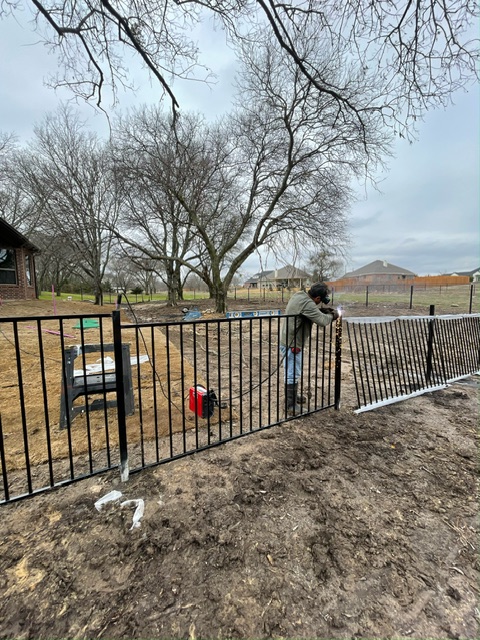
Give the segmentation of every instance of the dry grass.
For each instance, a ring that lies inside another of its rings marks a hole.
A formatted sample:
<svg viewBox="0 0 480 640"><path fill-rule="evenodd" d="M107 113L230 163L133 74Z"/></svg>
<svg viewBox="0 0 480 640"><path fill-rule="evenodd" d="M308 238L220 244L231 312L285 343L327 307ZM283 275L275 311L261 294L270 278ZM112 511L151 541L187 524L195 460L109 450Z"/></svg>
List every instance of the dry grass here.
<svg viewBox="0 0 480 640"><path fill-rule="evenodd" d="M54 317L51 301L20 302L4 303L0 309L0 406L6 467L9 471L25 467L25 451L32 465L42 464L50 458L59 459L102 450L109 446L114 449L118 444L117 414L115 409L89 411L74 417L71 429L60 429L60 408L62 377L62 347L80 344L96 344L113 342L111 318L102 318L98 328L78 330L75 315L90 313L105 313L104 309L76 302L62 302ZM157 327L152 336L150 331L143 333L143 339L136 345L134 330L125 330L123 340L130 343L131 356L149 355L149 362L132 367L132 373L136 413L127 417L127 435L129 443L151 440L194 427L193 415L188 412L188 389L193 384L194 372L191 363L182 360L179 352L171 342L167 347L165 336ZM15 322L2 322L2 318L48 316L41 324L41 332L32 320L19 320ZM85 355L85 364L92 364L100 358L99 352ZM82 357L75 361L75 368L82 368ZM76 402L83 405L85 398L78 398ZM110 393L106 399L114 398Z"/></svg>

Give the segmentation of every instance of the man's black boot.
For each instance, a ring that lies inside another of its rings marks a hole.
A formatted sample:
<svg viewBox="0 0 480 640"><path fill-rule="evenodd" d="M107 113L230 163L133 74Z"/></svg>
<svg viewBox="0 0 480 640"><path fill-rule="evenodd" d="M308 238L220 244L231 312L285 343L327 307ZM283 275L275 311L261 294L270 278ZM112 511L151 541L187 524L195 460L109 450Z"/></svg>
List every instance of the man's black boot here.
<svg viewBox="0 0 480 640"><path fill-rule="evenodd" d="M296 399L296 403L298 404L302 404L307 402L307 397L302 395L298 392L298 383L295 384L296 389L295 391Z"/></svg>
<svg viewBox="0 0 480 640"><path fill-rule="evenodd" d="M300 415L302 412L302 408L297 402L297 384L288 384L285 386L286 406L286 412L288 416Z"/></svg>

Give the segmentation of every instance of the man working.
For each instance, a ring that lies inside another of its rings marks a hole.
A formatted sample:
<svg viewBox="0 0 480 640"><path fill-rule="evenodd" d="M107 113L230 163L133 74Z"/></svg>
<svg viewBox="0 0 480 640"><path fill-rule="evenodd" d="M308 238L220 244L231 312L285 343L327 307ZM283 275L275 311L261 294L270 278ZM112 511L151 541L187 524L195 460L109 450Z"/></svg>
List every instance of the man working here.
<svg viewBox="0 0 480 640"><path fill-rule="evenodd" d="M302 410L298 403L297 395L298 385L297 381L301 378L303 349L310 336L312 323L326 327L339 317L339 313L331 308L318 309L318 305L322 303L327 305L330 301L328 287L322 283L315 283L307 292L301 291L294 294L287 304L285 316L294 315L295 317L288 317L283 320L280 341L280 350L285 369L285 383L286 409L288 415L299 415Z"/></svg>

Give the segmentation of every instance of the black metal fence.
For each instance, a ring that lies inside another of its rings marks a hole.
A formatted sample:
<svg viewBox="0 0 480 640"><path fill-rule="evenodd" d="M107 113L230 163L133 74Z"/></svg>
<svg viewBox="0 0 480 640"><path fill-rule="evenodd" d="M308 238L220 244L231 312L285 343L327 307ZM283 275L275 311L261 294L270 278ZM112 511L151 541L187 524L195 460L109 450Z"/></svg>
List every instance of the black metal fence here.
<svg viewBox="0 0 480 640"><path fill-rule="evenodd" d="M431 315L422 317L368 318L347 318L346 323L358 404L357 412L368 410L437 389L444 388L446 384L480 371L480 314L447 316L434 316L431 307Z"/></svg>
<svg viewBox="0 0 480 640"><path fill-rule="evenodd" d="M122 324L118 309L111 314L23 318L0 318L0 424L1 502L8 502L119 467L124 480L133 471L172 460L272 426L290 419L285 407L284 366L279 348L280 323L286 316L201 320L195 322ZM339 405L340 385L341 321L325 329L314 326L304 355L298 390L305 398L302 415Z"/></svg>
<svg viewBox="0 0 480 640"><path fill-rule="evenodd" d="M125 418L128 448L121 452L122 472L133 471L196 452L278 424L295 417L287 415L284 376L284 363L280 354L279 341L282 321L296 322L294 317L276 316L222 319L174 323L119 324L118 316L114 319L124 342L134 345L134 352L147 355L150 365L137 370L134 385L136 392L136 410L134 416ZM334 325L324 329L314 325L304 356L298 387L299 394L305 397L301 415L313 413L339 404L340 378L334 376L340 368L339 337ZM124 420L121 407L118 418L120 423Z"/></svg>

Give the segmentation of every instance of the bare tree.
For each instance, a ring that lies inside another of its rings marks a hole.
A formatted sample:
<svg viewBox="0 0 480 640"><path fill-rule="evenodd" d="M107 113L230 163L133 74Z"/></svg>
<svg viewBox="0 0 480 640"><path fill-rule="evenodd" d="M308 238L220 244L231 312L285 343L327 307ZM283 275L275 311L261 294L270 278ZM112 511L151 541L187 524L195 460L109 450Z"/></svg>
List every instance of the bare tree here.
<svg viewBox="0 0 480 640"><path fill-rule="evenodd" d="M209 73L196 44L195 28L209 17L224 29L231 43L246 41L261 43L271 34L315 91L332 99L340 110L356 115L359 126L363 127L364 115L379 110L385 119L404 136L409 126L429 108L445 102L452 91L478 77L478 44L470 35L479 11L477 3L470 0L439 2L435 0L374 0L288 0L282 3L271 0L126 0L122 3L113 3L109 0L31 0L28 4L34 13L35 29L51 47L59 53L63 71L55 81L56 86L66 84L77 94L100 105L105 85L113 87L131 82L125 58L132 50L156 79L164 92L168 95L175 110L178 106L172 87L173 78L200 78L208 77ZM373 99L365 100L359 93L353 97L341 81L332 83L323 73L314 56L309 56L303 47L305 34L309 34L332 47L363 75L366 86L374 84L378 89ZM23 3L13 0L0 0L0 10L4 14L21 9Z"/></svg>
<svg viewBox="0 0 480 640"><path fill-rule="evenodd" d="M23 179L33 197L42 205L42 228L44 232L61 240L68 249L79 271L94 291L96 305L102 303L102 282L114 239L108 227L115 223L118 215L119 201L111 166L109 146L99 142L95 135L86 132L80 119L68 108L62 107L56 115L46 117L43 123L35 128L35 138L30 147L30 156L24 155L22 167Z"/></svg>
<svg viewBox="0 0 480 640"><path fill-rule="evenodd" d="M150 259L146 258L138 262L134 262L134 275L136 282L146 294L151 296L155 293L157 273L155 267L157 262Z"/></svg>
<svg viewBox="0 0 480 640"><path fill-rule="evenodd" d="M137 110L130 118L118 122L115 128L116 137L115 156L117 180L121 185L124 202L118 234L122 239L130 260L142 265L146 259L157 262L156 272L167 285L169 305L183 299L183 287L186 276L193 268L201 278L207 269L205 259L207 254L204 244L198 236L198 221L196 217L200 210L200 203L206 200L212 187L212 173L220 159L225 159L225 154L218 155L210 151L212 134L202 118L191 114L183 114L176 128L172 128L171 117L161 113L159 109L144 109ZM209 230L213 233L213 221L211 215L208 221ZM222 142L216 141L219 148Z"/></svg>
<svg viewBox="0 0 480 640"><path fill-rule="evenodd" d="M174 304L183 297L183 281L191 272L206 282L212 298L217 298L218 290L223 288L221 275L238 245L238 227L244 233L248 228L248 221L244 221L241 206L241 175L243 168L237 156L235 139L222 124L207 126L203 119L193 114L184 114L174 130L171 126L171 118L163 115L157 110L143 111L132 116L129 124L121 126L123 145L119 158L127 158L118 171L131 174L129 181L122 180L126 188L127 206L118 235L127 246L139 256L144 256L162 263L168 287L170 304ZM134 153L125 153L125 145L134 147ZM138 159L132 167L131 156ZM133 225L135 233L126 233Z"/></svg>
<svg viewBox="0 0 480 640"><path fill-rule="evenodd" d="M69 243L64 242L64 238L56 234L49 235L37 229L29 236L40 250L40 254L36 257L35 262L40 289L43 291L49 290L53 286L57 296L60 296L66 284L69 283L73 275L79 271L75 256L72 252Z"/></svg>
<svg viewBox="0 0 480 640"><path fill-rule="evenodd" d="M26 232L25 223L24 207L21 193L21 189L12 175L12 158L17 151L16 139L14 135L0 131L0 216L17 228Z"/></svg>
<svg viewBox="0 0 480 640"><path fill-rule="evenodd" d="M40 228L44 203L40 197L33 195L25 182L22 167L30 162L30 156L21 149L11 146L0 163L0 215L29 238Z"/></svg>
<svg viewBox="0 0 480 640"><path fill-rule="evenodd" d="M235 275L246 259L260 247L299 242L304 248L313 245L324 248L343 242L345 237L345 215L350 199L349 182L353 176L366 176L387 152L389 138L379 125L379 116L375 111L367 116L360 134L355 114L340 116L336 102L331 96L318 93L293 62L273 42L264 47L252 46L244 49L245 71L239 81L239 105L231 118L207 127L182 128L182 118L174 131L166 129L157 137L167 145L150 147L142 138L142 150L155 159L156 174L149 176L175 206L180 205L182 225L186 225L193 239L183 257L164 252L154 236L158 231L150 214L142 206L136 210L135 234L119 231L119 237L137 251L153 259L176 261L201 278L206 284L219 312L225 311L228 289ZM353 96L364 89L358 76L345 72L342 58L334 59L327 50L322 61L314 38L308 44L314 50L325 77L337 82L340 74L345 88ZM152 119L144 130L158 131L158 121ZM176 207L171 214L171 219L179 219ZM158 237L171 237L167 232Z"/></svg>
<svg viewBox="0 0 480 640"><path fill-rule="evenodd" d="M122 249L118 251L114 250L114 253L109 263L108 270L108 276L111 281L114 288L118 291L126 292L134 286L134 281L133 266L125 255Z"/></svg>
<svg viewBox="0 0 480 640"><path fill-rule="evenodd" d="M328 282L338 275L343 265L343 262L334 252L327 249L322 249L309 255L306 268L310 272L312 280L316 282Z"/></svg>
<svg viewBox="0 0 480 640"><path fill-rule="evenodd" d="M0 131L0 162L4 162L3 161L7 156L7 155L15 149L16 139L15 135L11 133Z"/></svg>

